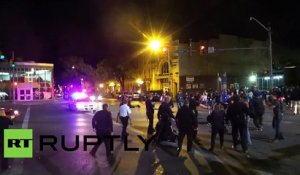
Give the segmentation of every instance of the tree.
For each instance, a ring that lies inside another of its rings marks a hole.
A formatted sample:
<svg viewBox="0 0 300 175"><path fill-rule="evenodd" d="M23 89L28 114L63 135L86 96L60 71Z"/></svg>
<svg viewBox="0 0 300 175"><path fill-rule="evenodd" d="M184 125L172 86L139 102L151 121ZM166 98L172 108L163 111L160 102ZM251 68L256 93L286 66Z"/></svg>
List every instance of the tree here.
<svg viewBox="0 0 300 175"><path fill-rule="evenodd" d="M133 78L137 71L135 62L133 60L127 59L116 58L114 59L105 59L98 63L97 68L99 64L99 70L97 70L103 74L102 79L108 78L105 80L114 79L119 82L122 90L124 90L125 85L125 81L128 79Z"/></svg>
<svg viewBox="0 0 300 175"><path fill-rule="evenodd" d="M83 58L81 57L76 57L72 56L70 57L65 57L60 59L60 61L64 70L62 73L62 77L64 81L64 83L72 83L79 84L82 77L86 82L89 82L93 84L95 83L95 70L92 66L85 63Z"/></svg>

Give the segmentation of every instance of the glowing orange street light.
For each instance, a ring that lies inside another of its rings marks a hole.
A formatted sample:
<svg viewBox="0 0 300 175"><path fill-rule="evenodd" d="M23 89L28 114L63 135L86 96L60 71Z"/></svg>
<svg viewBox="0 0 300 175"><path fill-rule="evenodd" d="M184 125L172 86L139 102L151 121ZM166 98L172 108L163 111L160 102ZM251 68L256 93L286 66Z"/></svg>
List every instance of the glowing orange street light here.
<svg viewBox="0 0 300 175"><path fill-rule="evenodd" d="M161 46L161 42L159 40L155 39L155 40L150 41L149 46L153 51L157 51L160 50Z"/></svg>

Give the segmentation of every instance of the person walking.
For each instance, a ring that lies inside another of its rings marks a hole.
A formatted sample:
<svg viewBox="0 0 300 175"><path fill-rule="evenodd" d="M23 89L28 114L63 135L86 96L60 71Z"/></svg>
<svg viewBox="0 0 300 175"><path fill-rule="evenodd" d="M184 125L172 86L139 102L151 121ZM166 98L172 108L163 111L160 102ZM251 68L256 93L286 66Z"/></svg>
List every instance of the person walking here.
<svg viewBox="0 0 300 175"><path fill-rule="evenodd" d="M108 106L107 104L103 104L102 109L95 114L92 120L92 126L96 133L98 140L97 144L94 146L90 152L90 153L94 158L96 155L96 153L100 145L104 142L106 151L106 156L108 160L112 157L111 151L110 148L110 140L107 136L111 135L113 131L113 125L111 112L108 110Z"/></svg>
<svg viewBox="0 0 300 175"><path fill-rule="evenodd" d="M131 115L131 110L129 106L127 104L127 100L124 100L120 106L119 111L119 117L121 121L122 125L122 131L121 136L122 134L122 141L124 141L125 136L129 135L127 133L127 129L129 117L130 113Z"/></svg>
<svg viewBox="0 0 300 175"><path fill-rule="evenodd" d="M215 139L217 134L219 134L220 142L220 148L223 149L225 127L225 118L226 116L223 105L220 103L216 103L212 112L207 118L207 120L210 124L211 122L211 145L209 151L214 152L215 144Z"/></svg>
<svg viewBox="0 0 300 175"><path fill-rule="evenodd" d="M167 140L169 136L170 136L172 131L171 128L172 123L171 121L172 117L173 119L175 118L171 109L169 105L170 101L170 99L167 95L164 99L164 100L159 107L157 115L159 121L158 122L156 126L156 140L159 142L163 140Z"/></svg>
<svg viewBox="0 0 300 175"><path fill-rule="evenodd" d="M4 130L9 128L9 125L13 125L13 120L7 117L4 109L0 109L0 156L1 166L1 170L4 171L8 169L9 168L8 159L6 158L4 158Z"/></svg>
<svg viewBox="0 0 300 175"><path fill-rule="evenodd" d="M250 115L249 109L247 108L246 104L240 101L240 97L236 95L233 98L233 104L229 105L228 109L227 110L227 117L230 121L232 125L232 132L233 144L233 148L236 149L238 144L239 144L238 138L238 134L240 134L242 148L244 153L248 153L247 138L247 115Z"/></svg>
<svg viewBox="0 0 300 175"><path fill-rule="evenodd" d="M194 124L196 123L195 120L194 114L192 111L188 106L188 101L186 100L184 100L184 104L183 105L178 111L175 118L179 132L178 138L178 142L177 155L180 153L185 135L187 136L187 152L190 152L192 148L192 143L194 135L194 129L198 126Z"/></svg>
<svg viewBox="0 0 300 175"><path fill-rule="evenodd" d="M197 106L199 106L199 105L196 100L194 96L192 95L194 94L190 94L189 102L187 103L189 103L189 107L192 112L194 117L194 122L196 123L192 124L198 126L198 113ZM200 140L198 137L197 139L198 127L195 127L194 130L193 139L197 141L198 143Z"/></svg>
<svg viewBox="0 0 300 175"><path fill-rule="evenodd" d="M265 109L264 104L262 98L258 97L258 94L256 93L254 93L253 97L249 104L250 108L250 110L253 116L253 120L254 124L258 130L262 131L263 127L263 117Z"/></svg>
<svg viewBox="0 0 300 175"><path fill-rule="evenodd" d="M146 103L145 101L146 107L146 114L149 122L148 129L147 133L151 135L152 134L156 131L155 130L153 127L154 111L154 102L152 100L152 95L149 95L147 98Z"/></svg>
<svg viewBox="0 0 300 175"><path fill-rule="evenodd" d="M280 102L280 98L275 96L276 95L272 95L272 100L273 116L273 120L272 124L274 129L275 129L275 133L274 142L278 142L279 140L283 140L284 138L281 131L280 127L282 118L283 118L283 105L281 100Z"/></svg>

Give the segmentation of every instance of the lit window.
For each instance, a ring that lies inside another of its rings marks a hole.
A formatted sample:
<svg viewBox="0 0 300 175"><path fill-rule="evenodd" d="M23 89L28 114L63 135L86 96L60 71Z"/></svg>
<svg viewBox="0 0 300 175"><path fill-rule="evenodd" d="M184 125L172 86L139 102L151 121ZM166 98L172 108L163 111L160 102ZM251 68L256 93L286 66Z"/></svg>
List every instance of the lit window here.
<svg viewBox="0 0 300 175"><path fill-rule="evenodd" d="M169 67L167 62L166 62L162 65L162 69L161 73L164 74L168 74L169 72Z"/></svg>

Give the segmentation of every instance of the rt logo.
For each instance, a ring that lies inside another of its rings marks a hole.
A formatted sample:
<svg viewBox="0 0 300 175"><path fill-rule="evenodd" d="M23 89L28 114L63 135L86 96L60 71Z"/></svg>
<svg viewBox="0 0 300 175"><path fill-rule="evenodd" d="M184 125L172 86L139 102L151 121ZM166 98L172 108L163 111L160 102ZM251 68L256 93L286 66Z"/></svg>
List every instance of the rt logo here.
<svg viewBox="0 0 300 175"><path fill-rule="evenodd" d="M5 129L4 132L4 158L32 158L33 156L33 143L32 141L33 133L32 129Z"/></svg>

